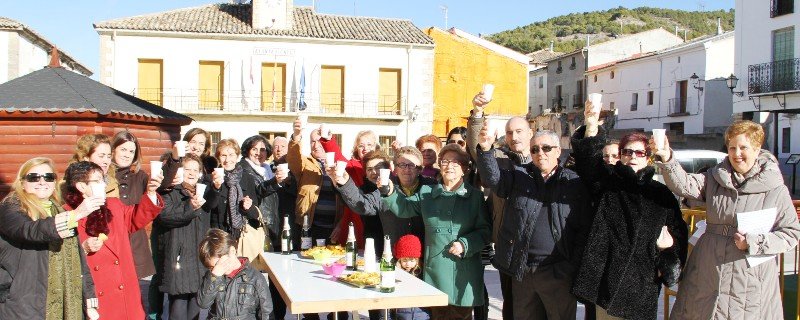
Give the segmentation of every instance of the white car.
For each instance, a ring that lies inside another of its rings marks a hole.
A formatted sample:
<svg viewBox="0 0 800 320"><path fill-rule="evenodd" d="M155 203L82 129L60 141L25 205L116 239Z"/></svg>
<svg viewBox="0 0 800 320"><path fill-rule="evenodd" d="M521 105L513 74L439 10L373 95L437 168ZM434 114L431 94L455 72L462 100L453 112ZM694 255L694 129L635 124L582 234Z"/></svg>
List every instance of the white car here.
<svg viewBox="0 0 800 320"><path fill-rule="evenodd" d="M690 149L692 150L673 150L673 157L682 167L687 173L696 173L710 169L723 161L727 155L726 153L708 150ZM654 179L663 183L663 178L660 173L654 176Z"/></svg>

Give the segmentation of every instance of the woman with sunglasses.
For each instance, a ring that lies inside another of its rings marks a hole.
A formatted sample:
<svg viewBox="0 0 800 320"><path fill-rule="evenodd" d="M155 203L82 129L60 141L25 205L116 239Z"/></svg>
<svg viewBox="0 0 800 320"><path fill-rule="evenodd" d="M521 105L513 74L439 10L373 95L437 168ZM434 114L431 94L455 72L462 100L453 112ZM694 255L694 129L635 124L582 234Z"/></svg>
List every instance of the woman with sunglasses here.
<svg viewBox="0 0 800 320"><path fill-rule="evenodd" d="M99 317L96 309L98 305L93 281L86 263L86 257L80 246L75 232L76 222L101 206L102 202L95 199L85 199L75 210L67 211L63 210L53 162L49 159L40 157L28 160L20 168L10 192L0 204L0 286L0 319L67 319L72 320L95 319Z"/></svg>
<svg viewBox="0 0 800 320"><path fill-rule="evenodd" d="M578 297L596 304L597 319L627 319L632 318L653 319L657 317L658 296L662 285L671 286L676 284L687 255L687 226L683 220L678 202L670 190L663 184L653 180L654 168L648 164L650 150L647 137L640 133L629 133L620 140L620 161L613 166L604 162L602 149L606 144L606 134L599 124L599 114L592 111L591 102L587 101L584 113L586 125L578 128L572 137L574 168L592 194L596 210L581 266L574 281L573 292Z"/></svg>
<svg viewBox="0 0 800 320"><path fill-rule="evenodd" d="M724 135L728 155L723 161L702 174L688 174L675 159L666 138L662 149L656 151L660 160L657 164L663 174L666 185L678 195L694 201L702 201L707 207L706 213L707 227L693 249L686 266L671 317L679 319L784 319L780 296L780 265L774 255L792 251L800 237L800 225L788 190L784 183L778 161L769 151L761 149L765 136L762 126L752 121L740 120L730 125ZM760 219L771 227L765 232L743 232L738 218L744 212L759 212ZM768 261L752 265L745 255L773 255Z"/></svg>
<svg viewBox="0 0 800 320"><path fill-rule="evenodd" d="M135 267L129 238L130 234L145 227L159 214L164 206L163 200L155 191L161 184L162 175L150 180L139 204L132 206L126 205L118 198L104 197L105 183L102 168L93 162L81 161L72 164L66 169L63 195L67 209L75 208L86 199L98 199L104 204L83 219L78 220L78 234L83 248L87 253L87 262L94 280L100 306L99 312L101 319L143 319L145 315L141 299L141 293Z"/></svg>

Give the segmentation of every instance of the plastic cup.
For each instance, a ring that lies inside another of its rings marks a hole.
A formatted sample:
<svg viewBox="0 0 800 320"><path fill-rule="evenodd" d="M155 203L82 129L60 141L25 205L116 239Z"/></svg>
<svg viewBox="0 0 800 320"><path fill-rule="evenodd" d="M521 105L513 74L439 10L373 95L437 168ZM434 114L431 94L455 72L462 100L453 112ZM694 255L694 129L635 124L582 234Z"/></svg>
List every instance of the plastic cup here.
<svg viewBox="0 0 800 320"><path fill-rule="evenodd" d="M365 261L364 272L373 272L377 271L374 238L365 238L364 257Z"/></svg>
<svg viewBox="0 0 800 320"><path fill-rule="evenodd" d="M301 114L297 116L301 123L301 128L305 128L307 126L308 122L308 115L306 114Z"/></svg>
<svg viewBox="0 0 800 320"><path fill-rule="evenodd" d="M335 152L327 152L326 155L325 166L328 167L332 167L336 165L335 154Z"/></svg>
<svg viewBox="0 0 800 320"><path fill-rule="evenodd" d="M666 129L654 129L652 130L653 138L657 150L661 150L664 149L665 145L665 141Z"/></svg>
<svg viewBox="0 0 800 320"><path fill-rule="evenodd" d="M590 94L589 95L589 100L591 101L592 107L592 111L596 113L599 113L602 105L602 94L598 93L592 93Z"/></svg>
<svg viewBox="0 0 800 320"><path fill-rule="evenodd" d="M343 161L340 161L336 162L336 176L338 177L342 177L344 174L345 170L347 166L347 162Z"/></svg>
<svg viewBox="0 0 800 320"><path fill-rule="evenodd" d="M98 183L94 183L90 185L92 191L93 197L95 197L105 199L106 197L106 186L103 182L103 184Z"/></svg>
<svg viewBox="0 0 800 320"><path fill-rule="evenodd" d="M175 143L178 157L182 157L186 156L186 150L188 145L188 141L184 141L180 140L182 141L176 141Z"/></svg>
<svg viewBox="0 0 800 320"><path fill-rule="evenodd" d="M196 194L199 195L201 196L199 197L203 197L203 196L207 187L206 185L201 183L197 183L195 189L196 187Z"/></svg>
<svg viewBox="0 0 800 320"><path fill-rule="evenodd" d="M391 169L380 169L379 175L380 173L380 178L382 186L384 186L388 185L390 176Z"/></svg>
<svg viewBox="0 0 800 320"><path fill-rule="evenodd" d="M150 170L151 168L150 175L151 179L155 179L160 173L161 175L162 167L162 162L160 161L151 161L150 164Z"/></svg>
<svg viewBox="0 0 800 320"><path fill-rule="evenodd" d="M219 176L225 177L224 176L224 168L214 168L214 172Z"/></svg>
<svg viewBox="0 0 800 320"><path fill-rule="evenodd" d="M288 173L290 171L288 165L288 163L282 163L277 165L277 171L284 171Z"/></svg>
<svg viewBox="0 0 800 320"><path fill-rule="evenodd" d="M320 134L322 138L329 139L330 137L330 128L326 125L324 123L320 125Z"/></svg>
<svg viewBox="0 0 800 320"><path fill-rule="evenodd" d="M491 101L493 96L493 93L495 88L493 84L484 84L482 90L484 99L488 100L486 101Z"/></svg>
<svg viewBox="0 0 800 320"><path fill-rule="evenodd" d="M485 123L488 127L487 129L487 133L488 135L496 138L500 135L501 131L500 126L502 125L498 122L494 121L490 121L487 119Z"/></svg>
<svg viewBox="0 0 800 320"><path fill-rule="evenodd" d="M180 167L181 168L178 168L176 172L175 177L177 179L177 183L182 183L184 180L184 168Z"/></svg>

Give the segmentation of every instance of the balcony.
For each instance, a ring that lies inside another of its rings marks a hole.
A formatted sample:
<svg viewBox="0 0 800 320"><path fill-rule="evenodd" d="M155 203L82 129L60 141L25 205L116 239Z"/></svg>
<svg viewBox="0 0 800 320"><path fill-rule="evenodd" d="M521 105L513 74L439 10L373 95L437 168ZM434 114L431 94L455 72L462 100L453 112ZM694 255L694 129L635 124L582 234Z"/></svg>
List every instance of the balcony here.
<svg viewBox="0 0 800 320"><path fill-rule="evenodd" d="M552 103L551 105L554 112L559 112L563 111L563 110L567 104L567 102L568 96L561 96L563 97L555 98L551 99Z"/></svg>
<svg viewBox="0 0 800 320"><path fill-rule="evenodd" d="M687 110L687 106L693 102L693 99L689 97L683 98L677 97L668 100L669 104L669 112L668 116L674 117L677 116L684 116L689 115Z"/></svg>
<svg viewBox="0 0 800 320"><path fill-rule="evenodd" d="M573 94L572 97L572 107L575 109L583 108L584 104L583 106L584 101L583 94Z"/></svg>
<svg viewBox="0 0 800 320"><path fill-rule="evenodd" d="M135 89L132 95L177 112L191 114L227 114L294 113L298 108L300 92L266 91L262 92L254 91L227 91L195 89L156 89ZM371 117L402 118L406 116L407 112L406 108L407 104L406 98L389 95L366 94L312 93L307 92L303 95L306 106L305 111L314 114L335 117L345 117L362 118Z"/></svg>
<svg viewBox="0 0 800 320"><path fill-rule="evenodd" d="M787 14L793 13L794 7L794 0L771 0L770 11L770 17L775 17Z"/></svg>
<svg viewBox="0 0 800 320"><path fill-rule="evenodd" d="M748 66L748 94L753 95L789 91L800 91L800 58L783 60L753 65Z"/></svg>

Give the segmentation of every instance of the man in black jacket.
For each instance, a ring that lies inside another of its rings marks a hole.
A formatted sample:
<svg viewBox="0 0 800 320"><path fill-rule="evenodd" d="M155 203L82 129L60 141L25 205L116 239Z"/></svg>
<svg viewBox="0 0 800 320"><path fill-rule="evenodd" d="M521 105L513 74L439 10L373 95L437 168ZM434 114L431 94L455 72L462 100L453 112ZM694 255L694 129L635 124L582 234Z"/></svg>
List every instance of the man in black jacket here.
<svg viewBox="0 0 800 320"><path fill-rule="evenodd" d="M514 314L514 319L574 319L577 307L576 297L570 292L574 275L579 266L587 231L590 225L588 195L584 185L573 171L560 167L558 161L561 152L558 135L551 131L540 131L533 136L530 149L532 164L500 170L492 148L494 138L483 129L480 134L476 160L484 186L490 187L497 196L504 199L503 221L497 233L496 254L493 263L498 270L512 278L511 286Z"/></svg>

